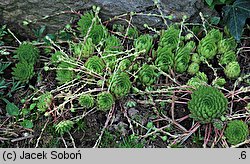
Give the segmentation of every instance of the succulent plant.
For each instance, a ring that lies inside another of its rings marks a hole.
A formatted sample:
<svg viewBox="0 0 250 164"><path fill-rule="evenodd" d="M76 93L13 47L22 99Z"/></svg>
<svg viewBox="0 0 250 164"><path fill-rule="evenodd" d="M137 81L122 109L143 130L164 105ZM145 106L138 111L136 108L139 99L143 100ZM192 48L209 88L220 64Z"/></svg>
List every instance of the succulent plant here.
<svg viewBox="0 0 250 164"><path fill-rule="evenodd" d="M17 63L13 69L12 75L13 75L15 79L19 80L21 82L28 82L34 75L34 69L33 64L29 64L28 62L25 61Z"/></svg>
<svg viewBox="0 0 250 164"><path fill-rule="evenodd" d="M129 38L136 39L138 36L138 31L136 27L129 27L127 35Z"/></svg>
<svg viewBox="0 0 250 164"><path fill-rule="evenodd" d="M117 98L121 98L127 95L130 91L132 85L129 77L127 73L123 72L118 72L114 74L112 74L114 75L110 77L110 90Z"/></svg>
<svg viewBox="0 0 250 164"><path fill-rule="evenodd" d="M237 61L237 59L236 55L234 51L228 51L224 53L223 53L220 58L219 62L220 64L225 65L230 64L228 63L233 62Z"/></svg>
<svg viewBox="0 0 250 164"><path fill-rule="evenodd" d="M116 65L116 60L117 58L115 54L118 52L120 52L122 49L122 45L120 39L113 35L110 36L106 38L108 39L105 40L105 44L104 53L102 55L103 59L108 67L112 69L110 70L114 70L114 69ZM109 55L111 56L108 56Z"/></svg>
<svg viewBox="0 0 250 164"><path fill-rule="evenodd" d="M150 66L152 65L144 64L142 67L142 68L139 72L138 76L140 81L143 85L149 86L153 84L154 83L155 83L157 77L157 73L155 71L154 67Z"/></svg>
<svg viewBox="0 0 250 164"><path fill-rule="evenodd" d="M237 45L237 43L236 43L234 38L232 36L231 38L220 40L218 44L218 53L221 54L227 53L229 51L234 51L236 49Z"/></svg>
<svg viewBox="0 0 250 164"><path fill-rule="evenodd" d="M226 111L227 109L228 101L220 91L215 88L207 86L201 86L191 94L191 99L188 103L188 107L191 113L191 117L195 119L197 121L201 121L199 122L204 123L213 122L215 118L216 119L220 118Z"/></svg>
<svg viewBox="0 0 250 164"><path fill-rule="evenodd" d="M185 47L188 49L189 49L190 52L194 50L196 47L196 45L194 41L190 41L186 43Z"/></svg>
<svg viewBox="0 0 250 164"><path fill-rule="evenodd" d="M61 59L63 55L62 52L58 51L56 51L53 55L52 53L51 59L50 57L52 64L58 65L56 64L59 64L61 61Z"/></svg>
<svg viewBox="0 0 250 164"><path fill-rule="evenodd" d="M78 100L79 100L79 104L84 108L89 109L93 107L94 105L94 99L92 95L88 94L84 94L80 96Z"/></svg>
<svg viewBox="0 0 250 164"><path fill-rule="evenodd" d="M105 111L110 110L114 103L114 99L112 95L113 94L111 94L107 92L102 92L98 94L97 97L97 105L99 110Z"/></svg>
<svg viewBox="0 0 250 164"><path fill-rule="evenodd" d="M120 39L113 35L110 35L110 36L106 38L105 43L105 51L121 51L122 49L122 45Z"/></svg>
<svg viewBox="0 0 250 164"><path fill-rule="evenodd" d="M78 22L77 25L78 23L78 30L85 36L87 33L92 23L92 20L94 25L97 24L97 21L96 21L94 13L92 11L90 12L86 12L81 18Z"/></svg>
<svg viewBox="0 0 250 164"><path fill-rule="evenodd" d="M145 50L145 53L148 54L148 53L152 47L153 45L153 37L151 35L147 34L143 35L142 35L137 38L134 42L134 46L137 52Z"/></svg>
<svg viewBox="0 0 250 164"><path fill-rule="evenodd" d="M199 54L198 53L194 53L191 58L191 60L192 62L200 64L201 60Z"/></svg>
<svg viewBox="0 0 250 164"><path fill-rule="evenodd" d="M176 72L180 73L184 73L187 70L189 62L191 57L190 52L191 54L191 49L189 45L185 45L184 47L179 48L175 56L175 68Z"/></svg>
<svg viewBox="0 0 250 164"><path fill-rule="evenodd" d="M231 62L225 67L224 72L225 74L228 78L233 79L237 78L240 74L241 70L240 71L240 66L238 62Z"/></svg>
<svg viewBox="0 0 250 164"><path fill-rule="evenodd" d="M158 47L157 52L157 56L155 61L155 65L163 71L166 72L168 72L170 68L172 68L174 65L174 55L168 47Z"/></svg>
<svg viewBox="0 0 250 164"><path fill-rule="evenodd" d="M190 86L191 86L197 89L198 87L206 85L208 81L207 75L206 74L202 72L197 72L195 76L188 80L187 85Z"/></svg>
<svg viewBox="0 0 250 164"><path fill-rule="evenodd" d="M39 111L44 112L49 108L52 102L53 96L50 92L45 92L45 93L39 96L38 98L37 107Z"/></svg>
<svg viewBox="0 0 250 164"><path fill-rule="evenodd" d="M167 48L171 50L169 51L171 51L177 48L178 43L179 39L180 30L175 28L172 26L170 27L165 31L163 31L161 36L160 37L159 46L162 47L169 47Z"/></svg>
<svg viewBox="0 0 250 164"><path fill-rule="evenodd" d="M60 122L56 125L55 126L56 132L60 134L61 135L62 135L67 132L68 132L73 128L74 124L74 122L70 120L65 120Z"/></svg>
<svg viewBox="0 0 250 164"><path fill-rule="evenodd" d="M93 45L92 40L93 39L89 38L87 39L85 44L82 42L79 43L75 45L73 45L74 52L74 56L76 57L80 57L81 59L84 58L88 58L93 55L94 51L94 43Z"/></svg>
<svg viewBox="0 0 250 164"><path fill-rule="evenodd" d="M86 61L85 66L86 68L98 74L102 74L103 72L103 68L104 70L105 65L102 59L97 56L94 56L90 58Z"/></svg>
<svg viewBox="0 0 250 164"><path fill-rule="evenodd" d="M131 61L130 60L126 58L126 59L121 60L119 64L119 70L124 71L128 69L131 64Z"/></svg>
<svg viewBox="0 0 250 164"><path fill-rule="evenodd" d="M200 55L201 56L205 57L207 59L213 59L214 57L217 53L217 46L216 39L212 37L209 35L208 35L202 39L199 43L198 48L198 52Z"/></svg>
<svg viewBox="0 0 250 164"><path fill-rule="evenodd" d="M38 48L37 48L30 43L22 43L17 49L16 51L17 55L19 61L23 63L24 62L26 62L30 64L35 64L37 60L39 55L39 51Z"/></svg>
<svg viewBox="0 0 250 164"><path fill-rule="evenodd" d="M235 145L245 141L249 135L249 132L248 125L244 122L240 120L233 120L228 123L227 128L226 128L224 133L227 140L230 144Z"/></svg>
<svg viewBox="0 0 250 164"><path fill-rule="evenodd" d="M93 26L89 34L89 38L91 38L93 43L96 45L99 44L102 39L106 38L107 33L107 29L102 25L96 25L94 26Z"/></svg>
<svg viewBox="0 0 250 164"><path fill-rule="evenodd" d="M213 80L212 85L216 86L220 86L221 87L225 85L226 84L226 80L224 78L218 77L220 78L215 78L217 79Z"/></svg>
<svg viewBox="0 0 250 164"><path fill-rule="evenodd" d="M188 71L187 72L192 75L194 75L199 72L199 64L194 62L190 64L188 68Z"/></svg>
<svg viewBox="0 0 250 164"><path fill-rule="evenodd" d="M223 33L222 33L217 29L214 29L210 30L207 34L208 37L210 37L214 38L216 43L217 43L223 39Z"/></svg>
<svg viewBox="0 0 250 164"><path fill-rule="evenodd" d="M98 44L102 39L106 37L106 34L107 32L105 28L98 20L94 15L93 12L88 12L84 14L78 22L78 29L85 38L88 33L88 38L91 38L93 43L96 44ZM93 20L93 24L92 22ZM90 31L88 30L90 29ZM88 32L89 31L89 34Z"/></svg>
<svg viewBox="0 0 250 164"><path fill-rule="evenodd" d="M73 70L70 70L75 68L75 66L69 63L65 62L61 62L58 66L56 72L56 80L60 81L59 82L59 84L64 84L72 80L73 80L75 74Z"/></svg>

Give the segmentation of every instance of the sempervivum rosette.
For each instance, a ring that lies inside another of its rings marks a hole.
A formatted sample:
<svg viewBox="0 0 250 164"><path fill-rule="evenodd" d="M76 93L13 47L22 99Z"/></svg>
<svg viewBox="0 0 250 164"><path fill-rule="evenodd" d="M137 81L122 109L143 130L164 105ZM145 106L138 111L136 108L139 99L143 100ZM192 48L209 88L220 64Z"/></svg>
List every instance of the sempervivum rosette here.
<svg viewBox="0 0 250 164"><path fill-rule="evenodd" d="M227 77L231 79L233 79L237 78L240 74L240 72L241 72L239 63L235 61L236 62L231 62L225 67L224 72Z"/></svg>
<svg viewBox="0 0 250 164"><path fill-rule="evenodd" d="M244 122L240 120L235 120L230 122L229 122L226 129L224 133L227 140L230 144L235 145L245 141L249 135L249 132L248 125Z"/></svg>
<svg viewBox="0 0 250 164"><path fill-rule="evenodd" d="M130 60L126 58L126 59L121 60L119 64L119 70L124 71L129 68L130 64L131 66L131 61Z"/></svg>
<svg viewBox="0 0 250 164"><path fill-rule="evenodd" d="M85 44L82 42L81 42L77 44L73 45L74 52L74 56L77 58L79 57L82 58L88 58L93 55L94 51L94 43L93 45L92 40L93 39L89 38L87 39Z"/></svg>
<svg viewBox="0 0 250 164"><path fill-rule="evenodd" d="M142 84L148 86L154 83L156 80L157 75L154 68L151 66L147 64L144 64L142 68L139 73L139 79Z"/></svg>
<svg viewBox="0 0 250 164"><path fill-rule="evenodd" d="M34 70L33 65L28 63L25 60L24 62L20 62L15 65L17 66L13 68L13 70L12 75L13 75L15 79L19 80L21 82L28 82L34 75Z"/></svg>
<svg viewBox="0 0 250 164"><path fill-rule="evenodd" d="M196 121L200 121L202 123L206 123L214 121L214 119L218 119L219 118L225 113L227 109L228 101L220 91L215 88L207 86L203 86L201 87L200 87L192 93L191 98L191 99L188 103L188 109L189 107L191 113L191 117L195 119Z"/></svg>
<svg viewBox="0 0 250 164"><path fill-rule="evenodd" d="M234 38L227 38L229 39L224 39L219 41L218 46L218 53L221 54L225 53L231 50L235 50L236 46L237 48L237 43L236 43Z"/></svg>
<svg viewBox="0 0 250 164"><path fill-rule="evenodd" d="M172 50L176 49L178 44L179 38L180 30L175 28L173 26L169 27L165 32L164 30L162 34L159 42L159 46L163 47L167 47Z"/></svg>
<svg viewBox="0 0 250 164"><path fill-rule="evenodd" d="M179 49L178 50L175 57L175 68L178 73L182 73L186 71L188 67L191 56L190 54L192 49L191 48L188 43L187 45Z"/></svg>
<svg viewBox="0 0 250 164"><path fill-rule="evenodd" d="M88 94L84 94L80 96L79 99L79 104L84 108L88 109L93 107L94 105L94 99L92 95Z"/></svg>
<svg viewBox="0 0 250 164"><path fill-rule="evenodd" d="M102 92L98 94L97 97L97 105L99 110L106 111L110 109L111 109L111 108L114 103L114 99L111 93L107 92Z"/></svg>
<svg viewBox="0 0 250 164"><path fill-rule="evenodd" d="M106 37L107 31L107 29L101 24L100 23L93 13L94 12L86 12L81 18L78 22L78 29L81 33L83 37L86 37L88 34L88 38L91 38L93 43L97 45L102 39Z"/></svg>
<svg viewBox="0 0 250 164"><path fill-rule="evenodd" d="M214 38L216 43L218 43L221 39L222 41L223 35L218 29L212 29L212 30L208 32L206 38L207 36L210 37Z"/></svg>
<svg viewBox="0 0 250 164"><path fill-rule="evenodd" d="M174 54L172 53L168 47L158 47L156 60L155 61L155 65L163 71L166 72L170 71L169 70L169 68L173 67L174 63Z"/></svg>
<svg viewBox="0 0 250 164"><path fill-rule="evenodd" d="M225 63L225 65L230 63L231 62L237 61L237 59L236 55L234 51L229 51L221 55L219 62L220 64L224 65Z"/></svg>
<svg viewBox="0 0 250 164"><path fill-rule="evenodd" d="M215 39L209 35L208 35L202 39L199 43L198 48L198 52L200 55L201 56L205 57L207 59L213 59L214 57L217 53L217 46L216 39Z"/></svg>
<svg viewBox="0 0 250 164"><path fill-rule="evenodd" d="M113 35L110 35L110 36L106 38L105 43L104 54L103 52L102 57L107 66L112 70L114 70L116 63L117 58L115 54L118 52L120 52L122 49L122 45L120 39Z"/></svg>
<svg viewBox="0 0 250 164"><path fill-rule="evenodd" d="M30 64L35 64L39 56L39 49L34 46L30 43L24 42L26 43L23 43L18 47L16 51L18 59L21 62L26 62Z"/></svg>
<svg viewBox="0 0 250 164"><path fill-rule="evenodd" d="M75 68L75 66L69 63L65 62L61 62L58 66L56 72L56 80L58 80L59 84L64 84L74 79L75 74L73 70L71 70Z"/></svg>
<svg viewBox="0 0 250 164"><path fill-rule="evenodd" d="M103 68L104 70L105 65L102 59L97 56L94 56L90 58L86 61L85 66L86 68L98 74L102 74L103 72Z"/></svg>
<svg viewBox="0 0 250 164"><path fill-rule="evenodd" d="M135 40L134 42L134 46L137 52L145 50L146 55L149 52L153 45L153 37L151 35L147 34L143 35L142 35Z"/></svg>
<svg viewBox="0 0 250 164"><path fill-rule="evenodd" d="M118 98L120 98L126 96L129 92L131 88L132 85L129 77L127 73L123 72L118 72L116 73L112 76L110 78L110 91Z"/></svg>
<svg viewBox="0 0 250 164"><path fill-rule="evenodd" d="M199 64L194 62L190 64L188 68L188 71L187 72L192 75L194 75L199 72Z"/></svg>

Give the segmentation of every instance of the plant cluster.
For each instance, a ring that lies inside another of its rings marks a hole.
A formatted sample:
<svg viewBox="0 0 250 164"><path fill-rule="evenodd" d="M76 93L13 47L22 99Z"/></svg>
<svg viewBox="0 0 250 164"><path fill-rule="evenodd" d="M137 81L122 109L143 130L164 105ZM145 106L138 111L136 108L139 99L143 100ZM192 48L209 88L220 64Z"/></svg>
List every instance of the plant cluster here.
<svg viewBox="0 0 250 164"><path fill-rule="evenodd" d="M18 61L19 61L13 69L13 71L12 73L15 78L16 79L22 82L28 82L34 75L34 66L39 56L39 52L38 48L37 48L30 43L22 43L18 48L16 51Z"/></svg>

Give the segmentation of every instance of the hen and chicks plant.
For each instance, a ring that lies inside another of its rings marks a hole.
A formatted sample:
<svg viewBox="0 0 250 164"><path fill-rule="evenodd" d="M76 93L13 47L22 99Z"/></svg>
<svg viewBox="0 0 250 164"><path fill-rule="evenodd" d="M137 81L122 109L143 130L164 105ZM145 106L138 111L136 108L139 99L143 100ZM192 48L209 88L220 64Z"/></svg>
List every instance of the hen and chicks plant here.
<svg viewBox="0 0 250 164"><path fill-rule="evenodd" d="M201 86L191 94L191 99L188 103L188 107L191 113L191 117L197 121L201 122L202 123L207 123L212 122L216 119L218 119L222 116L224 115L227 110L228 101L225 97L220 91L215 88L208 86Z"/></svg>
<svg viewBox="0 0 250 164"><path fill-rule="evenodd" d="M19 62L23 63L21 62L26 62L33 65L34 64L35 64L39 56L39 52L38 48L37 48L30 43L22 43L18 48L16 51L17 57L19 61Z"/></svg>
<svg viewBox="0 0 250 164"><path fill-rule="evenodd" d="M37 48L30 43L23 42L17 49L16 52L18 61L19 61L13 69L12 76L13 74L14 78L24 83L29 81L34 75L34 66L39 56L39 52L38 48Z"/></svg>
<svg viewBox="0 0 250 164"><path fill-rule="evenodd" d="M244 122L240 120L232 120L234 121L230 121L227 125L227 129L226 127L224 134L227 140L230 144L235 145L245 141L249 135L249 132L248 125Z"/></svg>
<svg viewBox="0 0 250 164"><path fill-rule="evenodd" d="M34 75L35 74L34 71L33 65L28 63L29 62L24 61L22 62L17 63L15 67L13 69L12 75L13 75L15 79L20 81L21 82L26 82L30 80Z"/></svg>
<svg viewBox="0 0 250 164"><path fill-rule="evenodd" d="M107 92L102 92L98 94L97 97L97 106L99 110L106 111L110 110L114 103L115 102L113 97L111 93Z"/></svg>
<svg viewBox="0 0 250 164"><path fill-rule="evenodd" d="M113 93L117 98L121 98L125 96L129 93L132 86L129 75L127 73L123 72L118 72L116 73L112 76L110 78L110 89L111 93Z"/></svg>
<svg viewBox="0 0 250 164"><path fill-rule="evenodd" d="M150 86L156 82L156 79L158 75L157 74L155 71L155 69L152 65L144 64L139 72L138 76L141 83L146 86Z"/></svg>
<svg viewBox="0 0 250 164"><path fill-rule="evenodd" d="M100 22L97 16L98 12L99 12L99 8L96 8L96 14L94 14L93 12L88 12L84 14L78 22L78 29L81 33L82 36L85 37L91 38L93 43L96 45L100 43L101 40L105 38L107 34L107 30L106 29Z"/></svg>
<svg viewBox="0 0 250 164"><path fill-rule="evenodd" d="M84 94L80 96L79 99L79 104L84 108L89 109L94 107L94 99L92 95L88 94Z"/></svg>

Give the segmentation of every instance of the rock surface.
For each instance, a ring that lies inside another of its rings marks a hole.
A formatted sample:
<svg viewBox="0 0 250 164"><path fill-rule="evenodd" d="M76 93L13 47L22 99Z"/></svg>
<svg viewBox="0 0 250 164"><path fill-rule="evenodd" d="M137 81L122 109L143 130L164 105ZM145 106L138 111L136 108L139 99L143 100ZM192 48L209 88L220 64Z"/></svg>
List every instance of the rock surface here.
<svg viewBox="0 0 250 164"><path fill-rule="evenodd" d="M55 32L63 27L71 21L80 18L75 14L70 11L83 12L90 9L93 5L100 6L101 10L100 16L104 21L112 17L126 13L132 12L147 13L152 13L159 14L159 10L154 4L154 0L54 0L50 1L46 0L0 0L0 24L8 24L13 30L18 29L19 32L28 33L32 31L32 29L39 27L46 24L48 32ZM205 14L211 15L212 13L204 4L203 0L160 0L160 7L164 15L168 15L172 14L175 18L171 21L180 21L183 15L187 15L192 21L199 19L199 12L203 12ZM154 27L161 27L165 25L160 17L144 16L136 16L132 18L133 24L140 28L145 24ZM31 25L27 26L22 25L24 20L32 20ZM52 16L45 19L41 19L48 15ZM66 12L63 14L58 14L61 12Z"/></svg>

